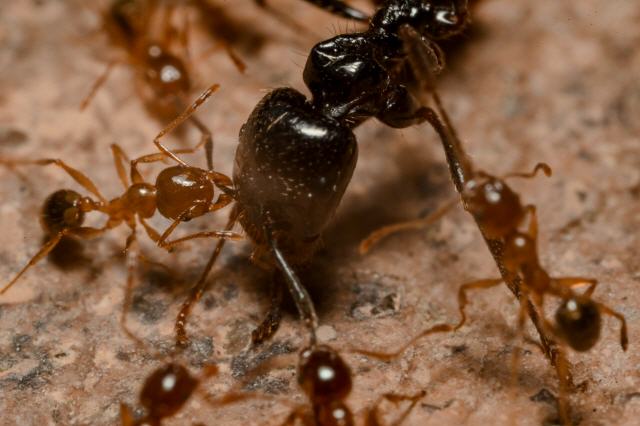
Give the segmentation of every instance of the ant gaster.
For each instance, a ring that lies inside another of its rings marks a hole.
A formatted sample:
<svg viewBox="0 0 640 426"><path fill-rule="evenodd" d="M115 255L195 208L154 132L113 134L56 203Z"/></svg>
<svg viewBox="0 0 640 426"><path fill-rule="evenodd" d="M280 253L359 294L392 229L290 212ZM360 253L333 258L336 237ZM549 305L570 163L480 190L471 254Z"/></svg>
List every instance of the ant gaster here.
<svg viewBox="0 0 640 426"><path fill-rule="evenodd" d="M304 80L312 94L312 100L292 88L278 88L266 95L255 108L241 130L234 166L233 177L237 200L228 227L239 221L247 234L256 245L253 257L275 267L281 271L313 339L317 320L312 301L293 270L311 258L320 242L321 234L334 213L351 178L357 159L357 144L353 129L371 116L392 127L403 128L425 121L425 111L407 89L416 79L410 72L398 32L402 26L411 26L418 32L425 47L441 65L443 59L435 41L457 34L464 28L467 20L466 0L402 0L390 0L372 17L367 31L337 36L314 46L307 60L304 72ZM220 240L204 271L178 316L176 324L178 344L187 344L185 324L192 305L200 298L206 286L206 277L222 248L225 240ZM279 297L274 297L269 313L254 335L254 342L267 337L277 328Z"/></svg>
<svg viewBox="0 0 640 426"><path fill-rule="evenodd" d="M137 168L137 163L149 163L164 160L167 155L160 153L146 155L131 161L130 182L126 172L125 162L129 161L123 150L117 145L111 145L113 158L118 177L124 188L123 194L111 200L107 200L92 181L86 175L59 159L18 160L14 159L0 159L0 163L11 167L20 165L57 166L96 198L84 196L74 190L64 189L56 191L45 200L41 213L41 224L49 239L14 278L0 290L0 295L9 290L25 272L52 251L64 236L72 236L87 239L96 237L124 223L132 230L124 248L129 251L128 263L129 273L125 308L132 285L134 262L138 251L136 232L137 223L141 224L149 237L161 247L170 248L171 242L165 241L180 223L222 208L232 201L231 179L225 175L212 170L205 170L190 166L172 153L179 165L166 168L159 173L154 185L145 181ZM164 233L160 233L145 221L155 214L156 210L164 217L174 221ZM107 216L107 222L100 228L83 226L85 214L96 211ZM196 109L219 86L213 85L186 110L185 115ZM241 237L231 231L207 232L207 236L236 239ZM154 141L161 147L160 138L184 121L181 116L166 128ZM199 146L189 149L177 150L176 153L193 153ZM219 189L220 193L214 202L215 188ZM127 309L123 309L123 321ZM192 238L188 236L179 240Z"/></svg>

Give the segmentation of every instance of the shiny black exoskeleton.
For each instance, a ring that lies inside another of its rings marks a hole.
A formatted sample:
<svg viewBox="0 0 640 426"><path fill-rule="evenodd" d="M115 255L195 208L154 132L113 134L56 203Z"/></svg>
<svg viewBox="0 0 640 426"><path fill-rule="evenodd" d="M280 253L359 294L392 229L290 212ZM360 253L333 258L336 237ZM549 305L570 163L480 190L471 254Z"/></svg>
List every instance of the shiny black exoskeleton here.
<svg viewBox="0 0 640 426"><path fill-rule="evenodd" d="M405 55L399 31L405 25L417 30L428 49L439 55L435 41L458 34L467 22L467 0L388 0L371 19L369 27L365 32L339 35L314 46L305 65L304 80L313 95L309 101L293 89L277 89L267 95L254 110L242 129L235 162L234 179L241 207L240 221L251 238L258 244L266 241L264 222L269 221L269 238L274 238L287 258L294 263L307 260L312 254L320 233L333 214L351 177L356 159L355 137L351 130L371 116L392 127L403 128L425 121L424 109L409 91L415 80Z"/></svg>
<svg viewBox="0 0 640 426"><path fill-rule="evenodd" d="M333 215L351 178L357 160L357 146L353 129L368 118L375 117L391 127L402 128L421 123L427 119L426 109L411 95L412 87L420 85L404 51L402 33L408 29L414 31L422 49L438 66L442 55L435 41L457 34L464 28L467 18L467 0L389 0L372 16L367 31L336 36L313 47L304 69L304 80L313 95L310 100L291 88L279 88L267 94L257 106L241 129L233 173L237 201L233 218L238 220L255 245L254 258L276 267L281 271L300 312L311 331L312 344L317 318L309 296L294 272L294 267L308 261L316 250L323 230ZM268 320L268 334L272 333L278 325ZM179 331L183 329L184 315L179 320ZM321 5L326 2L312 2Z"/></svg>

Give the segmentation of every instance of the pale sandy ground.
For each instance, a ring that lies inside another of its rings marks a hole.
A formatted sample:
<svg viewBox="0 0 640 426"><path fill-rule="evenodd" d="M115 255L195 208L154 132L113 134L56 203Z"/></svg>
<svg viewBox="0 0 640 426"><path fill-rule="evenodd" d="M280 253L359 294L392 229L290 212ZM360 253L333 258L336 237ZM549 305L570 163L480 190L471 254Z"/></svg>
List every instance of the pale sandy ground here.
<svg viewBox="0 0 640 426"><path fill-rule="evenodd" d="M525 200L539 205L541 258L553 275L583 275L600 279L597 298L624 313L629 323L631 345L626 354L618 346L616 322L606 319L601 342L587 354L570 354L577 383L587 381L587 390L571 397L575 422L584 425L637 425L640 412L638 357L640 314L638 309L640 200L640 2L629 0L486 0L475 16L476 31L451 56L440 90L477 165L495 173L528 169L539 160L550 163L556 174L517 185ZM361 151L357 172L307 279L319 310L323 338L337 349L349 345L385 349L395 348L417 331L436 322L457 320L455 296L459 283L496 275L495 267L471 219L458 209L428 230L393 236L364 258L356 253L359 240L378 226L427 213L453 192L434 132L424 127L397 132L372 121L357 130ZM126 339L118 325L125 275L120 251L126 234L123 228L99 240L85 243L68 263L42 262L0 300L0 423L4 425L116 425L120 400L133 405L143 379L159 362ZM18 1L0 6L0 156L58 156L88 173L110 197L120 192L107 146L118 141L132 156L152 151L151 139L162 125L148 114L135 94L131 70L121 66L87 112L78 112L79 100L113 54L102 35L91 35L98 23L90 10L75 10L68 1ZM430 337L408 352L401 361L387 364L355 355L345 355L355 374L355 388L348 402L355 411L362 411L385 391L427 391L405 425L502 425L515 418L518 425L539 425L555 417L556 378L536 346L513 340L516 303L504 286L481 295L470 307L471 322L456 334ZM204 384L205 392L220 393L233 386L255 360L290 351L276 370L254 383L253 388L303 401L295 380L295 354L304 342L302 328L290 308L274 341L255 351L248 351L249 334L267 307L266 277L247 261L248 243L229 244L218 269L216 285L197 308L189 329L195 342L185 357L195 372L205 362L218 361L223 373ZM230 173L238 130L265 89L286 85L302 89L301 68L313 40L281 26L245 1L237 12L224 3L246 33L236 47L249 64L247 75L241 77L223 54L214 54L196 63L200 87L218 81L223 88L200 114L216 133L216 168ZM43 236L36 217L42 201L53 189L76 186L58 170L29 168L19 175L0 168L0 276L5 282L34 254ZM141 269L130 323L156 349L171 345L173 319L189 285L203 265L211 244L200 241L168 256L144 240L145 253L172 266L179 281L159 271ZM288 409L277 402L253 401L216 410L196 396L170 424L275 425L283 421ZM346 24L293 1L273 1L297 21L308 24L319 37L327 37ZM509 360L514 344L525 348L518 388L509 388ZM220 227L226 215L185 225L183 231ZM181 138L194 141L197 135L187 130ZM167 222L153 219L160 228Z"/></svg>

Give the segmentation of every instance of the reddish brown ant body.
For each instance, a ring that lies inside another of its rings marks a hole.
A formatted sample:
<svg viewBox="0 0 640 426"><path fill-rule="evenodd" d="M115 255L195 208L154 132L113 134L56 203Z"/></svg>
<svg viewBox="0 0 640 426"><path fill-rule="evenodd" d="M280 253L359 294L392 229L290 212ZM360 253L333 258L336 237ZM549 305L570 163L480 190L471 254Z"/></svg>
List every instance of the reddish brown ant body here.
<svg viewBox="0 0 640 426"><path fill-rule="evenodd" d="M146 155L131 161L129 177L126 172L125 162L129 161L123 150L117 145L111 146L115 166L119 179L125 189L123 194L111 200L105 198L89 177L58 159L17 160L13 159L0 159L0 163L11 167L23 165L36 165L40 166L55 165L65 171L72 179L95 197L83 196L74 190L64 189L56 191L45 200L41 213L41 223L48 237L47 241L31 259L0 292L2 294L9 290L25 272L52 251L63 237L70 236L85 239L97 237L122 224L126 224L131 230L124 249L128 252L128 266L129 274L122 318L123 325L129 302L129 294L133 285L133 271L138 252L136 231L137 223L141 224L149 237L161 247L168 248L172 244L166 240L179 224L224 207L234 199L231 179L225 175L212 170L206 170L190 166L175 155L175 153L192 153L199 148L200 143L195 148L179 150L171 154L180 165L165 168L159 173L154 184L145 181L137 168L137 163L149 163L164 160L167 156L161 153ZM173 222L162 235L146 222L157 212ZM107 219L105 224L99 228L83 226L85 215L91 212L103 213ZM219 87L214 84L184 113L189 114ZM227 231L204 233L211 237L238 239L240 235ZM179 116L155 141L161 147L160 138L184 120ZM220 192L215 201L216 187Z"/></svg>
<svg viewBox="0 0 640 426"><path fill-rule="evenodd" d="M571 377L563 346L558 346L555 339L577 351L586 351L595 345L600 335L602 314L609 315L621 322L620 343L623 350L627 350L628 342L626 320L622 314L590 298L597 284L595 279L580 277L552 277L540 264L537 245L538 226L535 206L522 204L519 196L505 181L510 178L531 178L541 169L548 177L552 172L548 165L541 163L530 173L512 173L500 178L474 169L470 160L466 154L435 89L430 64L429 52L425 52L418 34L406 27L402 33L409 59L416 74L422 76L420 91L423 104L427 103L427 93L433 100L440 117L431 110L428 120L436 130L444 147L453 181L461 197L464 207L474 218L500 270L501 278L480 280L462 285L457 293L461 320L457 325L438 325L422 332L401 349L404 350L418 339L431 333L458 330L466 321L465 308L468 302L467 291L491 288L505 282L514 293L521 304L518 319L518 333L522 335L527 312L540 333L542 349L556 368L560 382L559 413L564 424L570 424L569 412L566 402L566 394L571 385ZM431 224L452 206L449 202L445 207L426 218L384 228L372 234L361 246L362 251L366 251L372 243L389 234L399 230ZM555 296L562 301L556 312L554 325L544 317L544 296ZM575 293L574 288L588 284L587 290L581 294ZM520 352L516 350L513 354L514 373ZM393 357L400 355L399 351L386 356Z"/></svg>

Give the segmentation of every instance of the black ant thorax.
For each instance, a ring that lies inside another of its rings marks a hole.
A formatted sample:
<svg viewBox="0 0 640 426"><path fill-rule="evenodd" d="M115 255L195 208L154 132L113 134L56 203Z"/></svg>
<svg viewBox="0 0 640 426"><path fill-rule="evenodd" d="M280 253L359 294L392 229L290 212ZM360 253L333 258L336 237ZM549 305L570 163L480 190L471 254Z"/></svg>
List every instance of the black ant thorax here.
<svg viewBox="0 0 640 426"><path fill-rule="evenodd" d="M448 38L462 31L467 23L466 1L400 1L394 0L387 3L374 15L366 32L339 35L319 43L312 48L304 70L304 80L313 96L312 103L325 114L345 122L354 127L370 117L375 117L391 127L402 128L417 124L415 113L419 108L419 104L410 94L406 87L415 79L406 65L403 41L399 37L400 28L406 25L412 27L420 34L427 45L432 46L433 41ZM434 56L438 56L440 52L434 52Z"/></svg>

